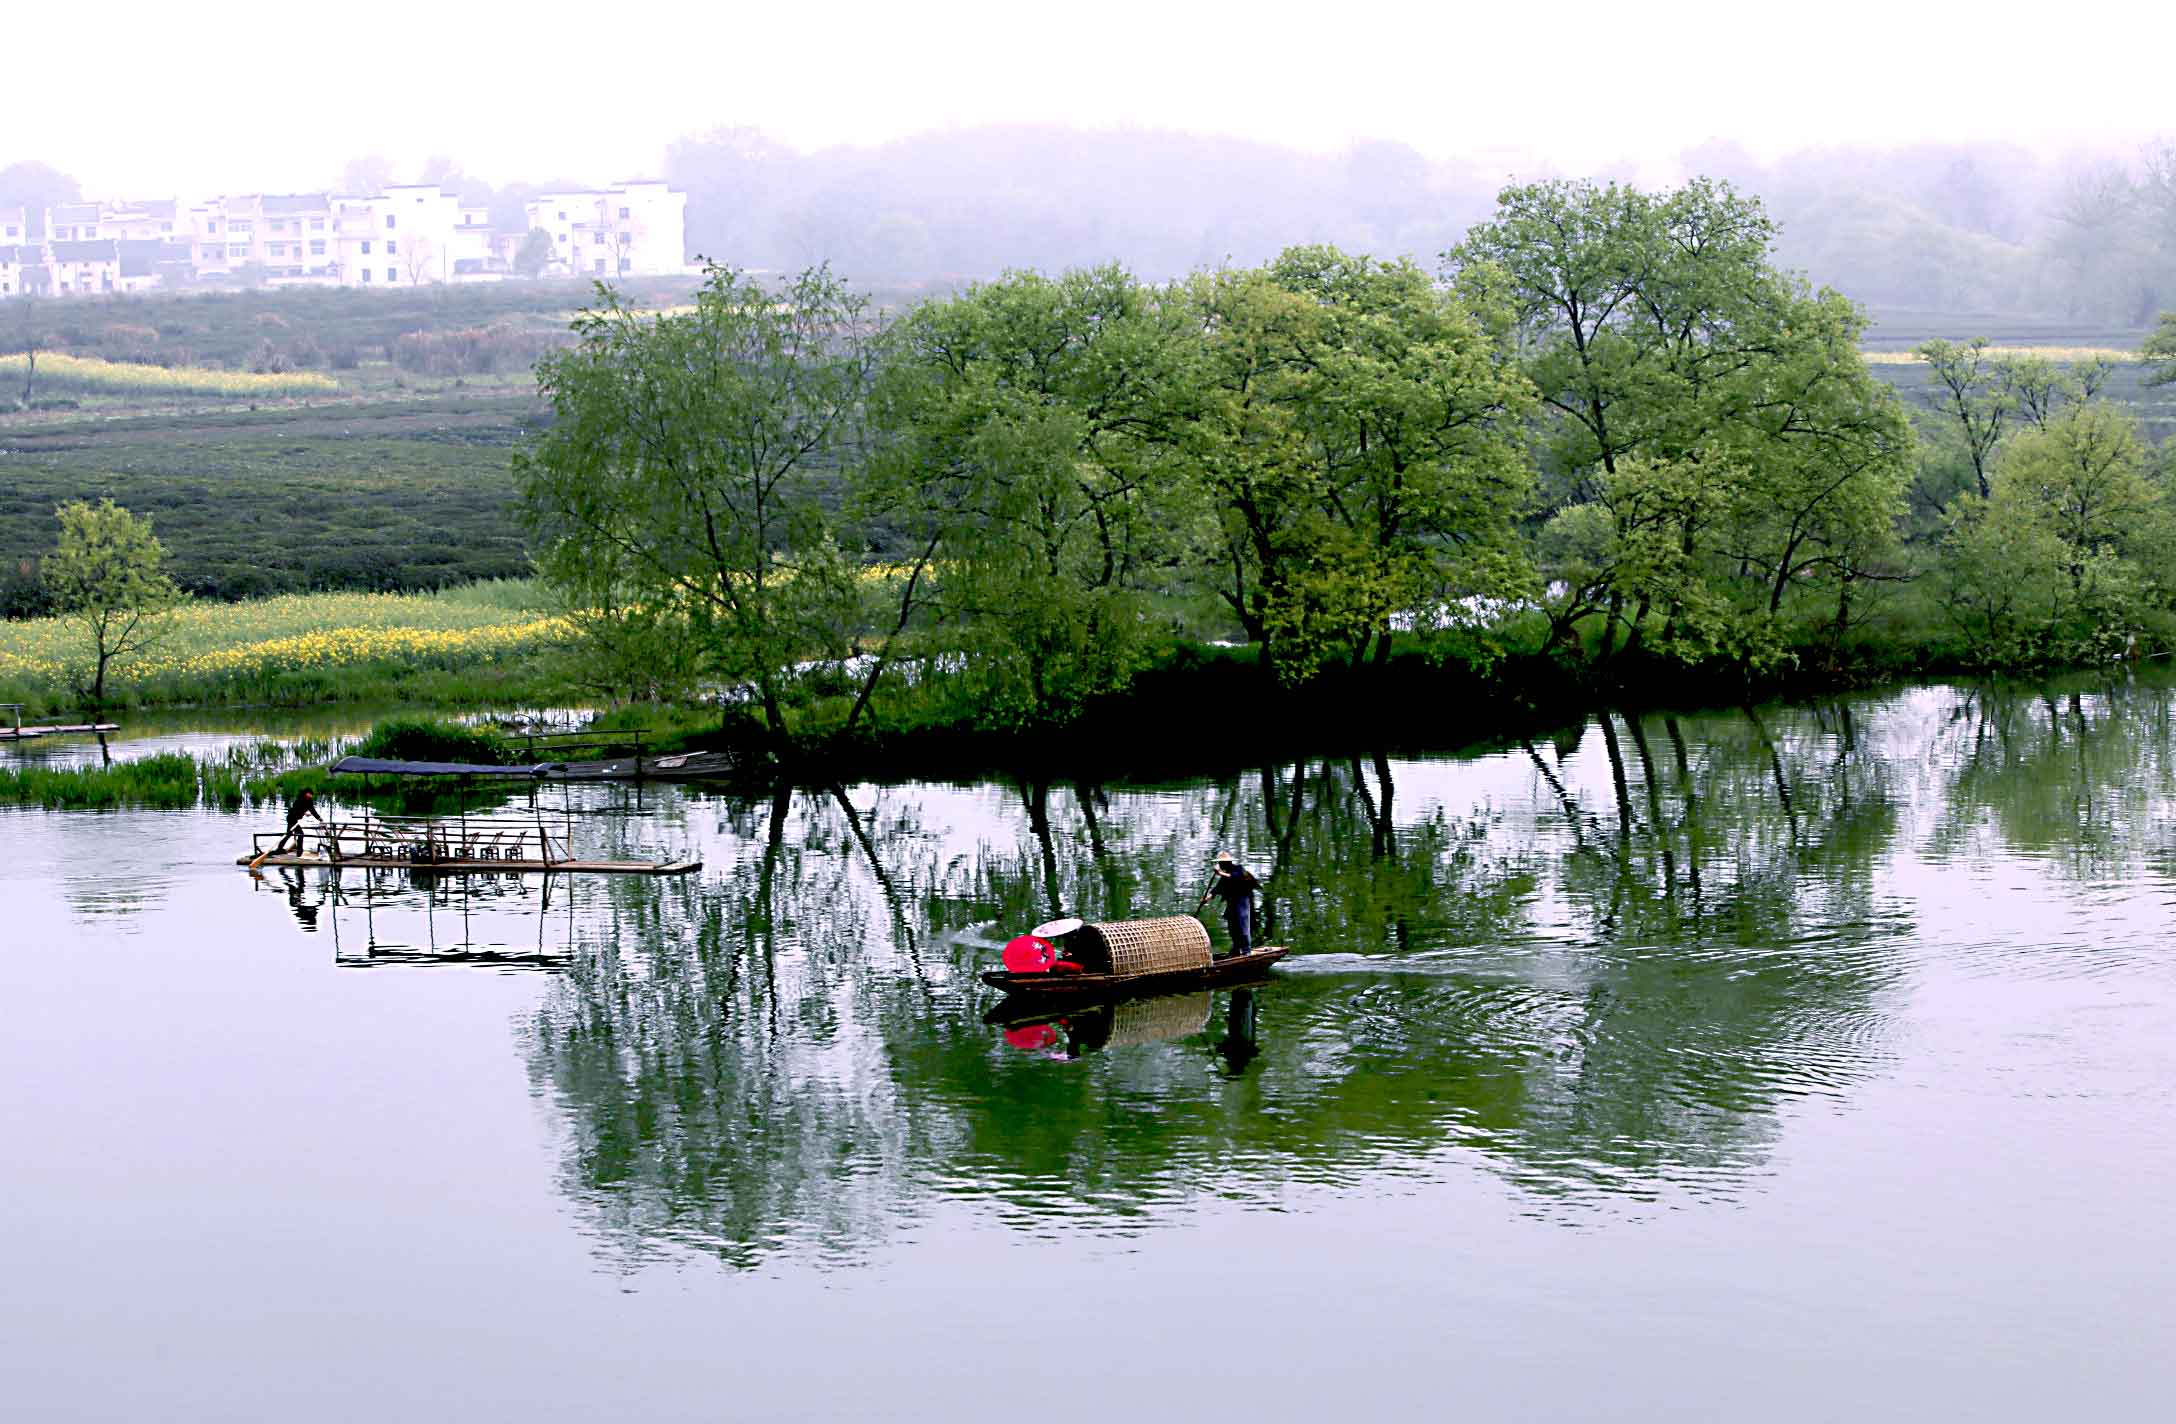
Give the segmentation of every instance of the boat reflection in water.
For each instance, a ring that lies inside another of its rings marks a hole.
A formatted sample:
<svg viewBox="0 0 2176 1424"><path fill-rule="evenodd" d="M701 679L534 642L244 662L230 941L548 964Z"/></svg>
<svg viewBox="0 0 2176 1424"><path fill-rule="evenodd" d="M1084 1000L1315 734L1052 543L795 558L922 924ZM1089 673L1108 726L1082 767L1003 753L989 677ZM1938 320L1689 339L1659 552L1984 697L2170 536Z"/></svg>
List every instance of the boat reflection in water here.
<svg viewBox="0 0 2176 1424"><path fill-rule="evenodd" d="M1097 1051L1178 1040L1202 1034L1209 1028L1213 998L1207 990L1194 993L1136 998L1060 1007L1010 997L987 1012L984 1022L1002 1028L1005 1043L1016 1050L1073 1060Z"/></svg>

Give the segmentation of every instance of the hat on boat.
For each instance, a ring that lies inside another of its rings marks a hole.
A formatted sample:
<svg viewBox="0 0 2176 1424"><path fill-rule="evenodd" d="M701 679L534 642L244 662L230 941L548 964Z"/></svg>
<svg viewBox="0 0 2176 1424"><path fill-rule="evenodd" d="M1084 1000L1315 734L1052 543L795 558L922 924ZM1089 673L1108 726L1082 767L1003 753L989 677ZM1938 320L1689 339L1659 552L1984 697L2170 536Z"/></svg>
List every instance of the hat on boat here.
<svg viewBox="0 0 2176 1424"><path fill-rule="evenodd" d="M1229 875L1236 862L1232 854L1228 852L1218 852L1215 857L1215 872L1220 875Z"/></svg>

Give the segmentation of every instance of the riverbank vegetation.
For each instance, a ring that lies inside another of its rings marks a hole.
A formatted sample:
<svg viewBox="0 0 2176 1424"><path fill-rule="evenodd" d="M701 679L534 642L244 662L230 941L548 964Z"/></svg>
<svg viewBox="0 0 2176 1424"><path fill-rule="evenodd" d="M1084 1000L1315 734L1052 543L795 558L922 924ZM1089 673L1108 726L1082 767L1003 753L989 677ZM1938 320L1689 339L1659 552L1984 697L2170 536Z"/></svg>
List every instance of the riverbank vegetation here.
<svg viewBox="0 0 2176 1424"><path fill-rule="evenodd" d="M1928 376L1917 411L1861 355L1864 312L1776 267L1774 227L1757 202L1705 181L1662 195L1606 184L1555 182L1515 188L1430 270L1316 247L1156 286L1112 266L1049 276L1021 272L918 307L879 330L862 298L823 268L782 292L716 269L692 311L656 317L608 293L538 376L555 418L514 460L524 513L548 585L573 608L585 668L600 696L674 700L706 687L747 688L725 733L832 765L868 742L947 731L983 738L1139 722L1109 715L1159 673L1162 725L1182 707L1213 726L1337 698L1488 696L1492 689L1773 688L1917 671L2040 666L2160 650L2176 641L2168 464L2103 392L2110 367L1929 340L1915 352ZM1245 644L1244 659L1202 658L1188 650L1221 637Z"/></svg>
<svg viewBox="0 0 2176 1424"><path fill-rule="evenodd" d="M437 760L486 765L505 764L515 759L513 744L492 724L401 716L378 721L361 737L268 738L239 742L218 753L162 752L139 758L60 766L32 763L0 768L0 800L67 810L141 806L157 809L273 807L290 801L305 790L350 804L406 813L469 809L505 802L516 784L330 774L328 767L348 755L389 759Z"/></svg>
<svg viewBox="0 0 2176 1424"><path fill-rule="evenodd" d="M2166 323L2137 359L2079 329L2060 353L1931 336L1899 360L1868 361L1865 312L1779 266L1776 228L1758 202L1707 181L1668 193L1566 181L1515 188L1428 265L1299 246L1270 261L1155 284L1115 266L1008 277L891 309L820 267L783 286L715 268L694 302L606 290L523 391L438 391L373 402L11 424L0 590L14 613L49 608L50 509L100 495L156 517L175 584L196 597L175 640L128 674L119 705L369 700L630 704L670 734L846 763L907 747L1155 734L1129 707L1216 707L1215 721L1321 720L1389 698L1566 705L1643 688L1734 695L1926 672L2020 668L2157 652L2176 643ZM274 598L214 614L205 600L304 588L430 589L529 570L541 580L441 595L411 622ZM57 710L82 680L35 619L0 641L0 697ZM481 308L413 346L458 347Z"/></svg>

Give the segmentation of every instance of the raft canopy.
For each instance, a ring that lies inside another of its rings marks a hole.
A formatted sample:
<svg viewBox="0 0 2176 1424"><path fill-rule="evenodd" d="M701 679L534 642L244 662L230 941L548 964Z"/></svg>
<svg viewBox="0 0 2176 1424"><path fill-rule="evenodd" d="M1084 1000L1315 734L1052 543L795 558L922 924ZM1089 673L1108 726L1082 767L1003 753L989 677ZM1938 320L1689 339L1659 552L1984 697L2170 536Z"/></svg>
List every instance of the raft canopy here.
<svg viewBox="0 0 2176 1424"><path fill-rule="evenodd" d="M1143 920L1087 923L1063 937L1062 951L1089 972L1126 976L1153 974L1209 968L1213 962L1209 935L1199 921L1189 915Z"/></svg>
<svg viewBox="0 0 2176 1424"><path fill-rule="evenodd" d="M446 762L390 760L347 755L329 768L332 774L364 774L368 773L415 776L466 776L508 778L538 778L564 769L564 763L551 762L523 765L470 764Z"/></svg>

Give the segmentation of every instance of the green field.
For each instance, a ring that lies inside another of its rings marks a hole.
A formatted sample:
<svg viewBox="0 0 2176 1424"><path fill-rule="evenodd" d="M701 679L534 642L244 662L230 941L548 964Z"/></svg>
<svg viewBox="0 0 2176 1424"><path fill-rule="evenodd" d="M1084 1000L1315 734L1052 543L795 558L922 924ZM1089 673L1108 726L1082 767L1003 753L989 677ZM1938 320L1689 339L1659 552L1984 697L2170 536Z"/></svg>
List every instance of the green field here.
<svg viewBox="0 0 2176 1424"><path fill-rule="evenodd" d="M34 564L58 539L54 508L64 501L107 497L152 520L178 582L200 598L229 599L318 590L418 591L527 574L528 559L512 518L511 448L544 413L533 393L445 392L355 404L314 404L0 424L0 611L14 616L43 610Z"/></svg>
<svg viewBox="0 0 2176 1424"><path fill-rule="evenodd" d="M393 360L401 338L419 332L436 334L493 330L520 336L562 335L572 312L589 303L593 288L584 281L558 280L374 291L350 289L286 289L201 293L161 293L43 304L33 311L18 307L0 321L0 350L20 350L23 337L34 333L45 349L86 357L243 371L348 371L366 362ZM660 278L631 281L625 289L636 305L661 306L684 300L695 284L692 279Z"/></svg>

